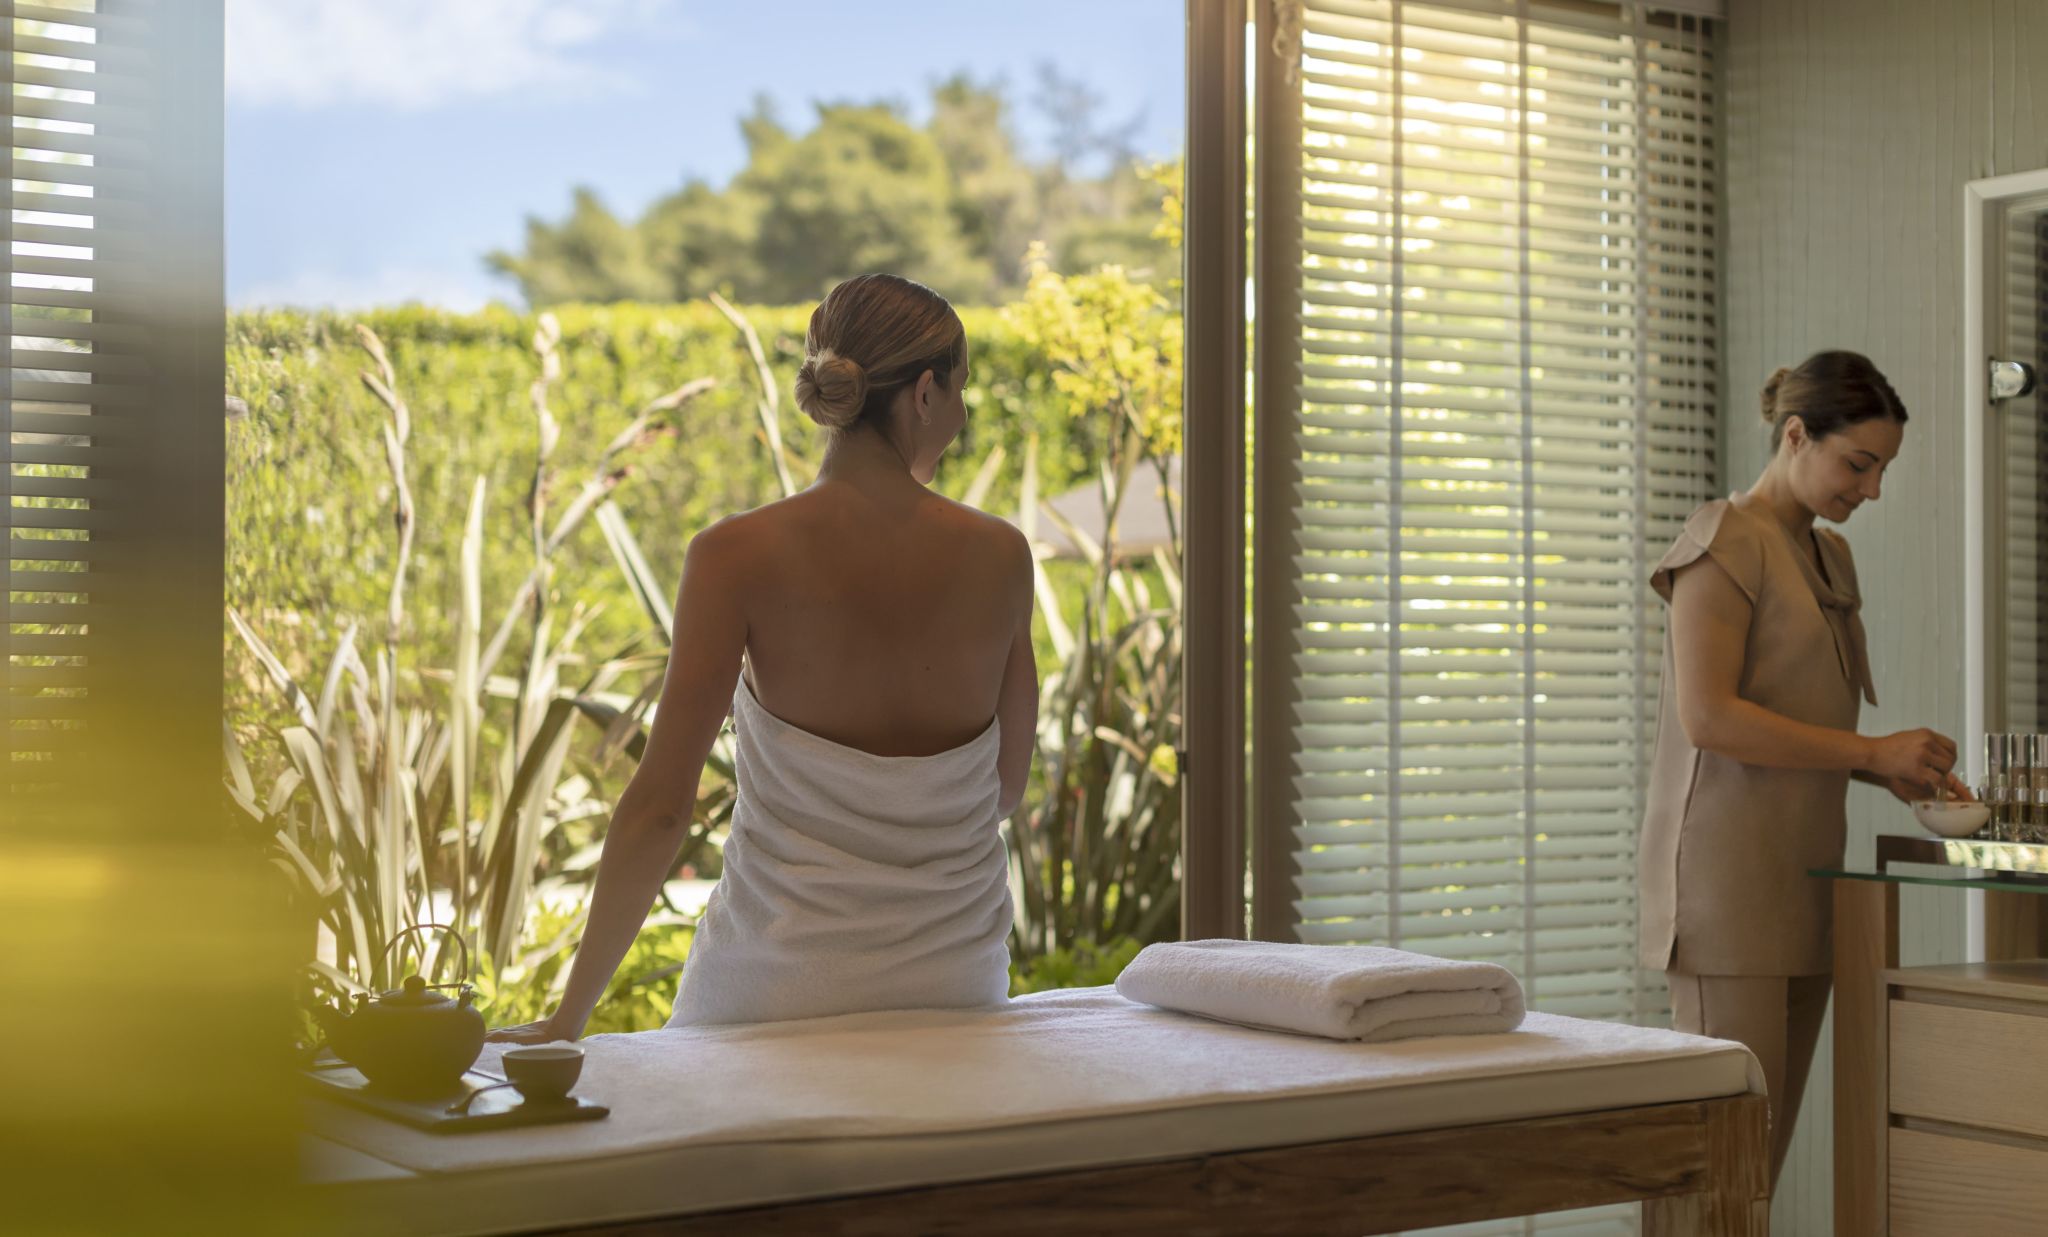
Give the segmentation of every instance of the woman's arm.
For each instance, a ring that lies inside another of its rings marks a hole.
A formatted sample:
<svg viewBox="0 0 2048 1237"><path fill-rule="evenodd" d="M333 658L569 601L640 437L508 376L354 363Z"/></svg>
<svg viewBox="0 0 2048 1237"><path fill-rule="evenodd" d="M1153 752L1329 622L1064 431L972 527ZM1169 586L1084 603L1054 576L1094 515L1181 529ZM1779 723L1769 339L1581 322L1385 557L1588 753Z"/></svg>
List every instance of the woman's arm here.
<svg viewBox="0 0 2048 1237"><path fill-rule="evenodd" d="M674 635L659 706L641 759L610 820L597 869L588 918L559 1007L543 1022L492 1032L494 1040L535 1042L578 1037L644 922L688 834L702 768L730 708L748 630L734 583L744 558L732 544L734 531L722 523L697 535L688 548L677 602Z"/></svg>
<svg viewBox="0 0 2048 1237"><path fill-rule="evenodd" d="M1035 567L1028 542L1019 533L1009 532L1015 561L1005 586L1013 598L1015 617L997 708L1000 737L998 760L1001 817L1007 818L1019 807L1025 791L1035 750L1038 719L1039 687L1032 636Z"/></svg>
<svg viewBox="0 0 2048 1237"><path fill-rule="evenodd" d="M1946 778L1957 757L1954 742L1928 729L1913 730L1876 738L1796 721L1741 697L1738 692L1752 612L1751 603L1732 578L1709 557L1677 570L1672 587L1670 617L1679 720L1695 747L1761 767L1865 771L1888 781L1927 783Z"/></svg>

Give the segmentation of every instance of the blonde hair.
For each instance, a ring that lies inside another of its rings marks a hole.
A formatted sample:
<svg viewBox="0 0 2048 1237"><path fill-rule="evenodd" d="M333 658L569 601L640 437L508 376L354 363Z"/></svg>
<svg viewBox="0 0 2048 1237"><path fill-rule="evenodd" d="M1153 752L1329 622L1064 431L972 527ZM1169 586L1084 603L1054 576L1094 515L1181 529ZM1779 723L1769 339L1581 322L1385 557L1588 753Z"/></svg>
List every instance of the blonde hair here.
<svg viewBox="0 0 2048 1237"><path fill-rule="evenodd" d="M1793 417L1801 419L1810 438L1819 441L1851 424L1882 417L1904 424L1908 419L1907 410L1886 378L1866 356L1850 351L1837 350L1815 353L1796 367L1779 367L1768 379L1762 391L1761 408L1764 421L1772 427L1773 450L1781 443L1786 422Z"/></svg>
<svg viewBox="0 0 2048 1237"><path fill-rule="evenodd" d="M805 342L806 358L797 372L794 392L797 405L819 425L845 432L884 415L897 392L915 383L928 369L943 384L965 359L965 329L946 298L922 284L890 274L868 274L847 279L833 288L811 315Z"/></svg>

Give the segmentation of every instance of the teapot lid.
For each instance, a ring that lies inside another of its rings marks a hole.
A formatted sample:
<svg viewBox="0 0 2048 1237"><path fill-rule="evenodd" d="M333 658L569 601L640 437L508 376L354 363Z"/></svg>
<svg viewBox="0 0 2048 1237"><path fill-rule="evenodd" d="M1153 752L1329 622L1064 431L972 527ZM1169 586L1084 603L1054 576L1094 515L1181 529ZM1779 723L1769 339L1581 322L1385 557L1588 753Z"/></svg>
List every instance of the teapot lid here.
<svg viewBox="0 0 2048 1237"><path fill-rule="evenodd" d="M377 999L377 1004L389 1006L420 1007L444 1006L454 1004L453 999L443 993L430 990L424 979L418 975L412 975L405 978L402 988L384 992Z"/></svg>

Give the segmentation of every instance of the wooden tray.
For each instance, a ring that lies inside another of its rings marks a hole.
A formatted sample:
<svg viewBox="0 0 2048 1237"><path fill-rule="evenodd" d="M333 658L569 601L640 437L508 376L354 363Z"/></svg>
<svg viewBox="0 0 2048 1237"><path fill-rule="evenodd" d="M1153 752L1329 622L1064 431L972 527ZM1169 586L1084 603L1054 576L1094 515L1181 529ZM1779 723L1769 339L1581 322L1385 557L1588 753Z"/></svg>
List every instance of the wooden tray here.
<svg viewBox="0 0 2048 1237"><path fill-rule="evenodd" d="M356 1068L338 1063L316 1064L301 1073L316 1093L428 1132L447 1134L593 1120L607 1116L610 1109L572 1095L562 1101L536 1104L525 1100L516 1089L506 1086L478 1096L460 1116L446 1111L472 1093L505 1082L502 1078L474 1068L464 1073L460 1090L438 1098L426 1100L395 1096L374 1089Z"/></svg>

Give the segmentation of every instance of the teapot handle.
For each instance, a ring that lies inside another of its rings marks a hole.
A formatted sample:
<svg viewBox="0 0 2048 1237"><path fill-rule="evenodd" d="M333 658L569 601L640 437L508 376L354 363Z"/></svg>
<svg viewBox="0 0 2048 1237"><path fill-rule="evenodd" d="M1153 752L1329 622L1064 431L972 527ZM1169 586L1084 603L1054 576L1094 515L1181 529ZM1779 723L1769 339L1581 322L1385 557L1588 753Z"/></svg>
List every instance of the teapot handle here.
<svg viewBox="0 0 2048 1237"><path fill-rule="evenodd" d="M403 930L396 934L387 945L379 961L388 959L395 948L407 938L415 934L433 930L437 930L454 940L459 951L458 983L465 983L469 974L469 959L466 942L461 934L449 925L441 924L419 924Z"/></svg>

